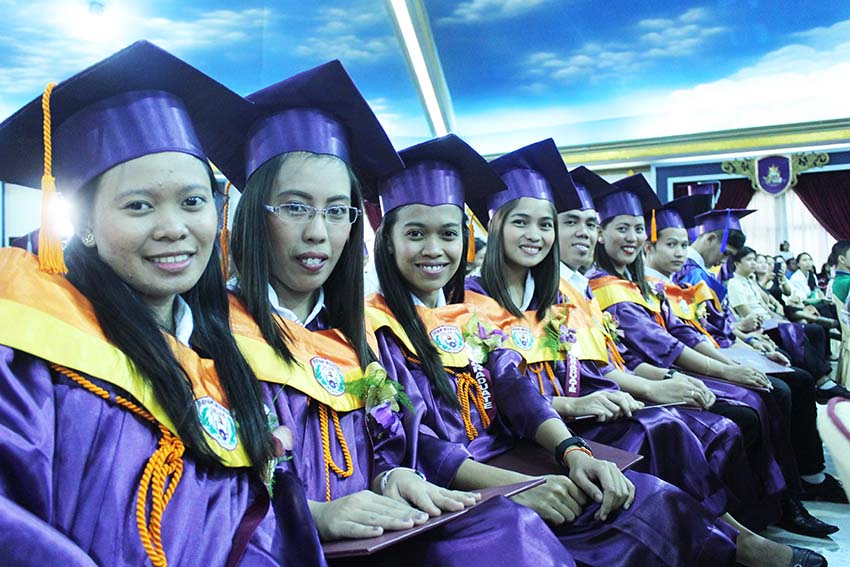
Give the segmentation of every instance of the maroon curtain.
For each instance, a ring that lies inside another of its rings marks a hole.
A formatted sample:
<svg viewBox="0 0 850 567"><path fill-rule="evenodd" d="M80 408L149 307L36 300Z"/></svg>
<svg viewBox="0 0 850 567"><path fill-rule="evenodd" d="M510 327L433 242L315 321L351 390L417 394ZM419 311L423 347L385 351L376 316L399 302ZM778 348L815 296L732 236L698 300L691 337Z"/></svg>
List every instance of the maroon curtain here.
<svg viewBox="0 0 850 567"><path fill-rule="evenodd" d="M827 172L803 174L798 177L798 183L795 190L800 198L819 223L836 239L850 239L850 182L850 170L840 170Z"/></svg>
<svg viewBox="0 0 850 567"><path fill-rule="evenodd" d="M725 179L721 181L721 190L720 197L715 205L715 209L738 208L746 208L754 194L750 179L746 178L738 179Z"/></svg>

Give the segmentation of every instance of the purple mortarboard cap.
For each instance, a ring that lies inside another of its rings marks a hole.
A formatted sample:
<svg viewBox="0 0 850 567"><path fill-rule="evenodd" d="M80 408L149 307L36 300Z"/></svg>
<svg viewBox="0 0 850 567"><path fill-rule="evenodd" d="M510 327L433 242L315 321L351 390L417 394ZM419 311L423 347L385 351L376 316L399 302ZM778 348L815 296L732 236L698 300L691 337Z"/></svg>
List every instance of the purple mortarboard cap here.
<svg viewBox="0 0 850 567"><path fill-rule="evenodd" d="M149 42L139 41L57 85L50 95L52 163L58 191L73 192L109 169L121 163L150 154L165 152L179 152L215 162L231 144L225 133L241 121L247 106L242 98L208 76ZM38 188L43 174L44 153L42 97L40 96L0 124L0 179L12 183Z"/></svg>
<svg viewBox="0 0 850 567"><path fill-rule="evenodd" d="M688 183L687 190L688 195L706 195L713 196L719 192L720 188L720 181L711 181L707 182Z"/></svg>
<svg viewBox="0 0 850 567"><path fill-rule="evenodd" d="M490 162L491 166L505 184L505 188L501 190L491 187L485 192L467 199L468 204L481 223L486 226L491 216L500 208L507 203L520 198L527 197L553 202L557 193L568 195L576 193L574 185L559 150L553 140L549 138L510 152Z"/></svg>
<svg viewBox="0 0 850 567"><path fill-rule="evenodd" d="M636 174L618 181L606 187L601 187L597 190L591 189L593 200L596 205L596 209L599 214L600 222L604 222L619 215L644 216L644 212L659 208L661 204L657 196L642 174Z"/></svg>
<svg viewBox="0 0 850 567"><path fill-rule="evenodd" d="M578 194L579 200L578 206L562 209L559 205L559 212L563 212L566 210L595 210L596 207L592 197L595 194L599 195L609 190L612 186L607 180L590 170L584 166L579 166L571 171L570 173Z"/></svg>
<svg viewBox="0 0 850 567"><path fill-rule="evenodd" d="M656 235L666 228L676 228L691 229L695 224L695 217L711 209L711 196L706 194L681 197L671 201L658 208L653 210L655 214L655 227ZM651 227L652 223L652 211L645 211L647 224Z"/></svg>
<svg viewBox="0 0 850 567"><path fill-rule="evenodd" d="M504 189L504 184L482 156L464 141L453 133L412 146L400 152L406 168L394 174L378 179L374 189L367 189L366 198L371 201L379 200L383 214L402 206L416 204L437 206L449 204L464 208L465 197L477 195L489 191L493 188Z"/></svg>
<svg viewBox="0 0 850 567"><path fill-rule="evenodd" d="M730 229L744 232L739 221L744 217L757 211L750 209L721 209L719 210L712 210L697 216L694 231L694 238L705 233L719 230L723 230L723 235L721 247L724 252Z"/></svg>
<svg viewBox="0 0 850 567"><path fill-rule="evenodd" d="M222 170L235 187L244 189L246 182L255 171L270 160L285 153L300 151L337 157L349 165L359 178L374 178L389 174L402 168L403 164L379 121L343 66L337 59L283 80L246 97L253 105L252 116L243 129L242 139L222 166Z"/></svg>

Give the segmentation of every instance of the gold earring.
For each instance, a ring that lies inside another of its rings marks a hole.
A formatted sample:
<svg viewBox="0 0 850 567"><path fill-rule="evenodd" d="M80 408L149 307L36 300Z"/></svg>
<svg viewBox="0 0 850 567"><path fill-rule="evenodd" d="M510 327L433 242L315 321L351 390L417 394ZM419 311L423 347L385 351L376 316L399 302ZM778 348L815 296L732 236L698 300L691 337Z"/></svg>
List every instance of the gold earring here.
<svg viewBox="0 0 850 567"><path fill-rule="evenodd" d="M94 233L88 233L83 239L83 244L89 247L93 246L95 243L95 238L93 234Z"/></svg>

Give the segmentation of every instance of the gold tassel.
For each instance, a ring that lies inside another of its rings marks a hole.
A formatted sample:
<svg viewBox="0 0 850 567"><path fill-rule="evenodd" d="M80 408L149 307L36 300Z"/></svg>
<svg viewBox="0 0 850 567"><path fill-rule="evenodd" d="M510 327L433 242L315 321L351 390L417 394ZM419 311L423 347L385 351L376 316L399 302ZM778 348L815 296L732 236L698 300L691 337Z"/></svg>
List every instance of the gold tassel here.
<svg viewBox="0 0 850 567"><path fill-rule="evenodd" d="M224 202L222 212L222 228L220 232L219 239L221 253L222 275L226 283L229 277L229 244L230 234L228 226L229 204L229 194L231 182L227 181L224 190Z"/></svg>
<svg viewBox="0 0 850 567"><path fill-rule="evenodd" d="M651 222L651 233L650 237L653 244L657 241L658 237L657 232L656 213L656 209L652 209Z"/></svg>
<svg viewBox="0 0 850 567"><path fill-rule="evenodd" d="M467 263L472 264L475 259L475 239L474 228L473 215L470 214L469 218L468 237Z"/></svg>
<svg viewBox="0 0 850 567"><path fill-rule="evenodd" d="M49 83L45 88L42 98L44 150L44 170L41 185L42 194L41 205L41 224L39 234L38 250L39 266L41 271L52 274L67 273L67 268L64 259L61 237L58 232L58 224L53 217L57 208L58 195L56 191L55 179L52 175L52 143L50 99L55 83Z"/></svg>

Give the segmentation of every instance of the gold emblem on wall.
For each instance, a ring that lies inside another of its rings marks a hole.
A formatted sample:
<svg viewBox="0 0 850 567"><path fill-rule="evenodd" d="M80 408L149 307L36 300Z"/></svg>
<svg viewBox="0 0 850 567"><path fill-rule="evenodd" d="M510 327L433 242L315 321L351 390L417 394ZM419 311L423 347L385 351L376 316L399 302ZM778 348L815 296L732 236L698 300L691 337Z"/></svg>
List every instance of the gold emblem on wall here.
<svg viewBox="0 0 850 567"><path fill-rule="evenodd" d="M798 174L811 168L822 167L829 163L829 155L825 153L797 153L790 155L769 155L757 158L731 160L722 163L722 169L725 173L733 175L741 175L750 179L754 190L758 190L776 196L780 195L790 188L796 187Z"/></svg>

